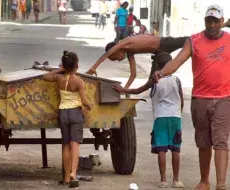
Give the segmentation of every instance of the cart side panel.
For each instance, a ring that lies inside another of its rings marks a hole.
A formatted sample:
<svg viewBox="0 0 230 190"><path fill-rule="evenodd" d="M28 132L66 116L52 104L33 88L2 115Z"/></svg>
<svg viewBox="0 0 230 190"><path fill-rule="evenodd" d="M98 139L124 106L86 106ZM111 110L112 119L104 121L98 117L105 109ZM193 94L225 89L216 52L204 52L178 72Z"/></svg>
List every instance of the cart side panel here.
<svg viewBox="0 0 230 190"><path fill-rule="evenodd" d="M45 128L53 128L58 127L58 122L57 118L58 114L58 107L60 100L58 89L56 83L45 82L40 77L17 82L7 84L7 95L6 128L26 129ZM82 77L85 82L86 94L89 101L92 105L92 111L87 111L84 107L83 110L85 118L84 128L120 128L120 119L126 116L127 113L135 107L135 105L139 100L126 99L122 99L117 103L100 104L99 81L90 78ZM110 95L107 89L108 96Z"/></svg>
<svg viewBox="0 0 230 190"><path fill-rule="evenodd" d="M7 106L6 102L7 96L7 87L6 83L1 81L0 84L0 120L2 125L6 124L5 123L6 113L7 109L6 104Z"/></svg>
<svg viewBox="0 0 230 190"><path fill-rule="evenodd" d="M6 118L7 124L6 128L25 128L30 127L34 128L41 127L53 127L57 126L57 113L59 101L59 97L58 89L56 83L49 83L44 81L40 79L32 79L24 81L13 83L7 85L7 116Z"/></svg>

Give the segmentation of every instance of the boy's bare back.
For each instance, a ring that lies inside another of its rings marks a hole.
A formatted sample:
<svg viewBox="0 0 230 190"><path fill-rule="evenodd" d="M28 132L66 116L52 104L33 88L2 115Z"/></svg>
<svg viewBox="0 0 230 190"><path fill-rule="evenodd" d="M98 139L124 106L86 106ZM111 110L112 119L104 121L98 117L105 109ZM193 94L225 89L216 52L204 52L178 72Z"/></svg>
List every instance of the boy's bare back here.
<svg viewBox="0 0 230 190"><path fill-rule="evenodd" d="M127 39L127 45L125 45L123 49L128 53L134 54L149 53L153 53L158 49L160 45L161 37L157 37L149 35L138 35L125 39L126 41Z"/></svg>

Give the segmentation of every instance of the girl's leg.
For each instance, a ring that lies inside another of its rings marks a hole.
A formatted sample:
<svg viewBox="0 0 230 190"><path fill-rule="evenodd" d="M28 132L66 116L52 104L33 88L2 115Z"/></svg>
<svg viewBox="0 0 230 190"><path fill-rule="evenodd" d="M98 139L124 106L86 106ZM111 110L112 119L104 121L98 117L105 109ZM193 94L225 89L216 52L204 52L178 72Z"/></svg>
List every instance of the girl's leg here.
<svg viewBox="0 0 230 190"><path fill-rule="evenodd" d="M79 158L79 143L72 141L70 142L71 148L71 179L75 179L76 178L76 174L78 166Z"/></svg>
<svg viewBox="0 0 230 190"><path fill-rule="evenodd" d="M161 182L167 182L166 175L166 152L159 152L158 157L159 170L160 172L161 178Z"/></svg>
<svg viewBox="0 0 230 190"><path fill-rule="evenodd" d="M64 181L67 183L71 182L70 181L70 177L71 165L71 148L70 144L65 144L67 145L63 145L63 152L62 154L64 163L65 177Z"/></svg>

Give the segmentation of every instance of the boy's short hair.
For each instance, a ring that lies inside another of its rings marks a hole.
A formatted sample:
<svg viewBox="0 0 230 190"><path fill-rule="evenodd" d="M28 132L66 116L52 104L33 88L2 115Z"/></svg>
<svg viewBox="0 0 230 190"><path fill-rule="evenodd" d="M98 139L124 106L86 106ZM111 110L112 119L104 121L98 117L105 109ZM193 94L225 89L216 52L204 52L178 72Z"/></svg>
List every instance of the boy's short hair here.
<svg viewBox="0 0 230 190"><path fill-rule="evenodd" d="M168 62L172 60L172 57L169 53L163 52L161 53L160 53L154 56L154 59L158 65L158 66L161 70Z"/></svg>
<svg viewBox="0 0 230 190"><path fill-rule="evenodd" d="M111 42L107 44L105 48L106 53L108 51L116 45L118 44L115 42Z"/></svg>

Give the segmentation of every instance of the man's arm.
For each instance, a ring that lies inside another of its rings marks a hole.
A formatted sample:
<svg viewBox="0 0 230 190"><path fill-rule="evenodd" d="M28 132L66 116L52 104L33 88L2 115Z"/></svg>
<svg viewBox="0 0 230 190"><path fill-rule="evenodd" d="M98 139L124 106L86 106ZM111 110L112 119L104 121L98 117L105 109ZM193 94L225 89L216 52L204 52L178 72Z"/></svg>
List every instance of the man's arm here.
<svg viewBox="0 0 230 190"><path fill-rule="evenodd" d="M133 54L130 55L129 53L127 57L129 62L130 68L130 73L131 73L129 78L124 88L129 88L131 84L132 84L136 77L136 63L135 58Z"/></svg>
<svg viewBox="0 0 230 190"><path fill-rule="evenodd" d="M172 60L167 63L161 71L157 71L154 73L154 77L157 81L161 78L165 76L171 75L172 74L184 63L188 60L191 55L191 51L192 52L190 39L191 38L187 39L182 49L178 55Z"/></svg>
<svg viewBox="0 0 230 190"><path fill-rule="evenodd" d="M127 39L122 40L116 45L107 52L102 55L90 69L87 73L91 70L96 70L99 65L106 59L112 55L112 54L121 49L130 43L130 42L129 38L125 38Z"/></svg>
<svg viewBox="0 0 230 190"><path fill-rule="evenodd" d="M147 83L140 87L135 89L128 89L121 87L123 86L118 85L114 85L113 88L117 91L121 93L134 94L139 94L147 90L152 87L153 83L152 79L151 81L150 79Z"/></svg>
<svg viewBox="0 0 230 190"><path fill-rule="evenodd" d="M222 28L225 27L230 27L230 20L229 18L227 22L223 24Z"/></svg>

